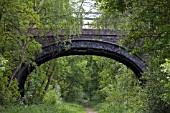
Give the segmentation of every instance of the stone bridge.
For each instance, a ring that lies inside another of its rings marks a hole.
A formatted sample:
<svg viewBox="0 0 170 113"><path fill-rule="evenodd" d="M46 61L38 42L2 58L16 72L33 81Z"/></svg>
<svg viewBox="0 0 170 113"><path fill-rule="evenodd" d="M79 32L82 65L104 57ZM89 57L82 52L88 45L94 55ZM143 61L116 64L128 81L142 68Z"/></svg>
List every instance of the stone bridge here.
<svg viewBox="0 0 170 113"><path fill-rule="evenodd" d="M53 33L51 32L48 33L47 36L41 37L35 36L36 40L37 41L42 44L42 52L37 54L36 57L35 62L36 62L38 66L52 59L65 56L74 55L94 55L107 57L113 59L122 63L131 69L136 75L139 79L141 76L141 74L145 68L145 66L141 59L135 55L131 55L125 48L118 44L117 43L120 39L121 38L125 38L124 34L121 35L116 31L108 29L100 29L102 30L96 29L82 29L81 33L78 35L71 35L69 38L61 33L62 34L58 36L58 38L54 37ZM23 64L15 76L17 79L19 83L19 88L21 92L21 96L24 96L24 85L27 78L30 73L34 70L33 66ZM64 40L65 38L69 39L65 41Z"/></svg>

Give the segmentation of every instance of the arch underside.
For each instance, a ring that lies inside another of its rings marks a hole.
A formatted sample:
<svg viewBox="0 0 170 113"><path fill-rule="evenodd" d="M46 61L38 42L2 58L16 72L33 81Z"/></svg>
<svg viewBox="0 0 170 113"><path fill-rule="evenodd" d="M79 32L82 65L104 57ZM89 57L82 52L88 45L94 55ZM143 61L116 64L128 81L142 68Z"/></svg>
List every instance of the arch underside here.
<svg viewBox="0 0 170 113"><path fill-rule="evenodd" d="M139 79L141 76L141 74L139 73L143 72L143 71L145 67L144 63L137 57L134 55L129 54L124 48L114 43L110 43L101 41L91 40L72 40L72 43L62 44L56 45L55 43L44 47L42 47L43 51L37 55L36 60L35 60L38 66L46 62L55 58L72 55L94 55L107 57L113 59L122 63L131 69L136 75ZM24 86L26 79L30 73L34 70L34 67L26 65L23 64L18 72L15 77L18 79L19 85L19 89L22 91L24 88Z"/></svg>

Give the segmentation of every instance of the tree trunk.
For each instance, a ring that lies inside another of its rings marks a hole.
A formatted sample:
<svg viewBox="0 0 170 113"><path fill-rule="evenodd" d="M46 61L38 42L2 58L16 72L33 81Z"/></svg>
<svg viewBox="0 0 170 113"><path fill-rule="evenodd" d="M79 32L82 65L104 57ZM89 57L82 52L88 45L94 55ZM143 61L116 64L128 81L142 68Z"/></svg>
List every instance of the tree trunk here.
<svg viewBox="0 0 170 113"><path fill-rule="evenodd" d="M52 62L52 69L48 71L46 75L47 75L48 79L47 83L44 90L44 94L48 89L50 84L55 73L55 64L56 66L55 62ZM50 68L49 67L49 69L50 69Z"/></svg>
<svg viewBox="0 0 170 113"><path fill-rule="evenodd" d="M52 78L54 74L54 70L52 73L51 71L49 78L48 76L48 80L44 90L45 90L45 93L47 91L51 82Z"/></svg>
<svg viewBox="0 0 170 113"><path fill-rule="evenodd" d="M11 77L9 82L8 87L10 87L12 83L12 81L14 78L16 74L19 70L21 67L23 62L21 61L17 68L13 73Z"/></svg>

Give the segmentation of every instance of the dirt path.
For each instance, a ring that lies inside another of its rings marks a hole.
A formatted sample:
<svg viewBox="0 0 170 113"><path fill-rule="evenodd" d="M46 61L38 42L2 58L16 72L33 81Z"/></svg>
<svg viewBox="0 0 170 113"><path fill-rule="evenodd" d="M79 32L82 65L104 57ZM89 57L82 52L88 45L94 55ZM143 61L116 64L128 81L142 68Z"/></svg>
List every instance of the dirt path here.
<svg viewBox="0 0 170 113"><path fill-rule="evenodd" d="M88 113L98 113L96 112L95 112L90 108L86 105L83 105L87 112Z"/></svg>
<svg viewBox="0 0 170 113"><path fill-rule="evenodd" d="M87 112L88 113L96 113L98 112L94 112L91 108L85 108Z"/></svg>

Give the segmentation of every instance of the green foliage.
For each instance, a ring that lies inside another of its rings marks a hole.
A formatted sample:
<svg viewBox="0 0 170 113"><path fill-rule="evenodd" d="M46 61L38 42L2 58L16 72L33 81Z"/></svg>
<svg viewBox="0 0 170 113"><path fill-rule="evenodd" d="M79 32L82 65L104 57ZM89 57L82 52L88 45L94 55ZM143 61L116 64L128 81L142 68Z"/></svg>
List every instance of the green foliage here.
<svg viewBox="0 0 170 113"><path fill-rule="evenodd" d="M31 0L27 1L19 0L1 0L0 5L0 53L6 60L5 60L0 57L0 79L2 80L1 85L2 90L0 91L1 97L1 104L7 104L11 100L12 103L19 96L15 92L17 88L16 80L14 80L14 76L23 63L32 65L36 65L34 61L35 55L40 52L42 45L38 43L35 39L34 35L38 36L46 35L52 30L57 39L58 34L63 30L64 34L69 35L75 34L79 32L80 22L75 19L77 18L73 16L74 8L73 9L68 0L62 0L58 1L54 0ZM36 77L37 73L34 73L32 78L29 80L29 84L33 84L33 86L30 85L30 89L27 93L26 101L30 104L30 103L41 102L45 93L44 88L48 80L48 76L41 76L42 78ZM40 74L46 73L42 69ZM6 61L7 60L6 67L3 66ZM6 92L9 95L5 97ZM35 100L30 101L33 97ZM42 81L43 83L44 86L41 86ZM39 31L37 35L37 30ZM13 90L15 86L15 91ZM15 97L15 99L10 99Z"/></svg>
<svg viewBox="0 0 170 113"><path fill-rule="evenodd" d="M3 74L5 70L5 64L7 63L7 59L6 61L0 54L0 77L4 75Z"/></svg>
<svg viewBox="0 0 170 113"><path fill-rule="evenodd" d="M48 30L53 30L55 35L57 36L60 31L61 33L61 29L63 29L64 34L69 35L75 34L79 32L80 25L80 21L75 17L72 15L75 10L70 4L71 3L67 0L61 0L56 2L56 0L47 0L45 1L37 1L37 12L41 13L40 14L40 20L41 24L40 29L42 29L42 34L46 34L50 31Z"/></svg>
<svg viewBox="0 0 170 113"><path fill-rule="evenodd" d="M55 89L49 90L47 91L43 98L43 100L45 103L54 104L59 101L61 101L61 98L60 89L58 85Z"/></svg>
<svg viewBox="0 0 170 113"><path fill-rule="evenodd" d="M140 88L139 82L133 73L123 66L119 66L121 65L117 63L115 63L113 68L113 65L110 70L111 71L113 70L112 74L114 74L114 78L113 75L109 75L108 70L109 70L107 67L107 73L104 69L100 76L103 76L98 80L101 81L99 93L104 99L102 103L100 103L96 106L95 107L98 111L99 109L99 113L108 113L113 112L118 113L122 113L127 112L125 113L137 112L141 112L143 113L144 111L145 100L141 99L145 97L146 99L146 95L141 86ZM115 71L116 70L118 71ZM103 80L100 80L101 79Z"/></svg>
<svg viewBox="0 0 170 113"><path fill-rule="evenodd" d="M39 77L37 73L33 72L28 79L26 84L25 99L27 103L27 104L31 104L36 103L36 104L41 102L43 99L43 94L44 96L43 92L44 84L43 85L44 80L48 79L44 76L43 75ZM41 72L40 73L41 75Z"/></svg>
<svg viewBox="0 0 170 113"><path fill-rule="evenodd" d="M147 108L145 103L147 103L147 96L146 92L139 84L141 83L137 79L133 72L126 67L119 63L107 58L95 56L71 56L67 57L59 58L48 62L42 65L34 72L29 76L26 85L26 98L30 104L33 103L40 103L45 102L53 105L61 100L61 99L68 102L78 102L89 103L90 106L94 107L101 112L105 113L114 112L126 112L124 111L133 112L145 112ZM44 90L51 72L54 72L50 85L47 91ZM146 100L143 100L144 97Z"/></svg>
<svg viewBox="0 0 170 113"><path fill-rule="evenodd" d="M29 105L21 106L7 106L7 108L0 106L0 112L3 113L33 113L31 112L38 113L86 113L86 111L82 108L84 107L75 104L63 103L64 102L59 102L52 105L50 104L45 104L33 105L27 106Z"/></svg>
<svg viewBox="0 0 170 113"><path fill-rule="evenodd" d="M170 57L169 50L170 50L169 46L170 38L169 31L170 33L170 27L169 19L170 11L169 6L170 2L166 0L110 0L96 0L100 3L98 5L102 11L109 15L108 17L112 18L117 19L118 23L121 22L121 24L114 24L112 20L110 24L116 25L110 27L122 30L126 33L126 38L122 39L121 43L131 51L136 54L142 57L148 66L143 75L144 78L148 81L145 87L145 91L147 95L145 111L151 113L156 113L169 112L168 95L168 90L166 87L169 83L167 77L168 67L165 63L164 65L165 59ZM162 72L160 66L163 63L163 71L167 71L166 74ZM119 16L115 17L115 14Z"/></svg>
<svg viewBox="0 0 170 113"><path fill-rule="evenodd" d="M132 72L124 66L113 61L113 60L95 56L85 56L81 57L77 56L73 57L66 57L52 60L38 67L28 78L25 85L26 93L25 100L27 104L40 104L38 105L11 107L7 109L1 106L0 112L51 112L70 113L83 112L80 106L70 104L62 103L61 100L72 102L81 102L94 101L90 104L96 104L96 109L102 113L119 112L117 113L124 112L129 113L133 112L152 113L164 113L169 112L170 98L170 68L170 61L165 59L170 57L170 40L169 36L170 28L169 18L170 12L169 8L170 4L169 0L96 0L103 13L94 23L99 23L98 28L115 28L126 34L126 38L122 37L121 43L134 53L135 53L142 57L148 66L142 77L148 81L142 88ZM70 4L69 0L61 0L56 2L56 0L31 0L27 1L17 0L1 0L0 5L0 87L0 105L5 105L16 103L19 96L16 79L11 82L15 73L20 67L22 63L32 64L35 65L34 60L35 54L41 52L41 45L35 41L33 31L37 29L40 31L38 35L47 35L52 29L57 40L57 36L61 31L67 35L66 40L68 40L69 35L77 34L80 30L81 19L76 18L80 18L80 14L75 14L75 9Z"/></svg>
<svg viewBox="0 0 170 113"><path fill-rule="evenodd" d="M124 32L127 32L126 39L123 40L125 46L132 50L136 53L140 54L144 54L154 57L158 57L156 58L160 60L157 62L162 62L162 59L164 62L164 58L170 57L168 55L170 49L168 49L169 47L169 36L168 32L170 32L169 15L170 10L169 7L170 2L166 0L158 0L160 1L154 0L134 0L98 0L101 2L99 6L105 13L109 13L110 17L114 17L115 13L118 17L117 20L121 20L118 23L123 24L124 30L123 28ZM123 15L121 12L119 11L123 11ZM118 2L123 2L119 4ZM113 24L112 22L109 24Z"/></svg>
<svg viewBox="0 0 170 113"><path fill-rule="evenodd" d="M9 88L7 87L8 83L8 79L9 78L5 77L0 76L0 82L1 80L0 85L0 101L1 99L0 104L1 105L15 104L16 103L19 96L18 88L17 84L17 80L16 79L14 83L13 81L13 86L12 84Z"/></svg>
<svg viewBox="0 0 170 113"><path fill-rule="evenodd" d="M161 65L162 69L162 73L163 72L166 74L164 76L167 78L165 80L161 80L161 83L162 81L165 85L164 86L166 90L166 91L162 96L163 100L167 101L170 105L170 60L168 59L167 58L165 63Z"/></svg>
<svg viewBox="0 0 170 113"><path fill-rule="evenodd" d="M0 82L1 80L0 85L0 105L14 104L16 103L19 96L18 88L17 84L17 80L16 79L13 83L10 87L6 87L8 86L8 77L4 76L4 74L6 66L5 64L7 63L7 59L6 61L1 55L0 58Z"/></svg>

